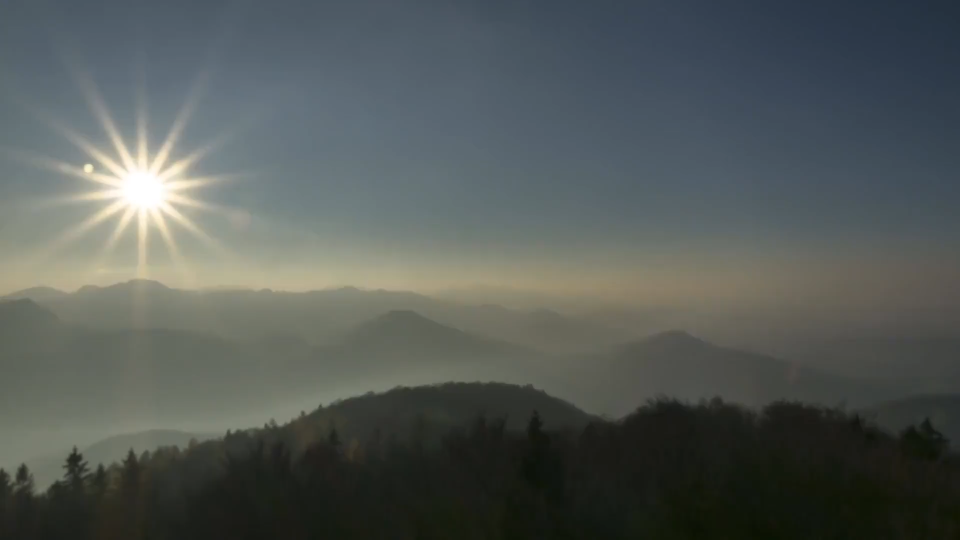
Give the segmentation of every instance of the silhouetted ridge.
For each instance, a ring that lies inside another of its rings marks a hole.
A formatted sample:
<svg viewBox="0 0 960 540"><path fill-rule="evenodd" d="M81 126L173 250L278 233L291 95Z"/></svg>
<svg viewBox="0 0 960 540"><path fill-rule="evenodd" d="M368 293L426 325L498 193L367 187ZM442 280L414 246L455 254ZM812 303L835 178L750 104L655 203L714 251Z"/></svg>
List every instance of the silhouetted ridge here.
<svg viewBox="0 0 960 540"><path fill-rule="evenodd" d="M464 346L469 348L496 343L466 333L458 329L443 325L425 317L411 310L395 310L386 313L372 320L362 324L347 336L343 343L346 346L361 346L365 347L390 344L394 345L417 346L431 349Z"/></svg>
<svg viewBox="0 0 960 540"><path fill-rule="evenodd" d="M685 330L675 329L656 334L645 339L648 344L686 345L692 345L703 346L708 344L706 342L694 336Z"/></svg>
<svg viewBox="0 0 960 540"><path fill-rule="evenodd" d="M669 330L648 337L642 340L630 343L625 346L626 352L667 352L680 354L694 352L699 352L714 347L711 344L698 338L683 330Z"/></svg>
<svg viewBox="0 0 960 540"><path fill-rule="evenodd" d="M60 321L56 315L29 299L19 299L17 300L0 301L0 335L7 335L46 330L60 326Z"/></svg>
<svg viewBox="0 0 960 540"><path fill-rule="evenodd" d="M42 302L54 300L67 296L68 293L51 287L43 286L38 286L15 292L0 298L0 301L6 300L29 299L38 302Z"/></svg>
<svg viewBox="0 0 960 540"><path fill-rule="evenodd" d="M339 419L344 431L342 435L361 438L370 436L378 429L385 433L396 432L400 434L407 431L418 417L430 423L439 430L465 426L479 416L505 419L508 429L522 429L535 409L554 428L580 428L597 419L568 402L550 395L529 385L523 386L501 383L473 383L459 382L411 387L400 387L381 393L371 393L338 401L309 415L315 423L318 419L320 427L326 427L330 420Z"/></svg>
<svg viewBox="0 0 960 540"><path fill-rule="evenodd" d="M142 290L167 291L171 289L159 281L144 279L133 279L124 283L116 284L109 287L106 289L113 289L134 288Z"/></svg>

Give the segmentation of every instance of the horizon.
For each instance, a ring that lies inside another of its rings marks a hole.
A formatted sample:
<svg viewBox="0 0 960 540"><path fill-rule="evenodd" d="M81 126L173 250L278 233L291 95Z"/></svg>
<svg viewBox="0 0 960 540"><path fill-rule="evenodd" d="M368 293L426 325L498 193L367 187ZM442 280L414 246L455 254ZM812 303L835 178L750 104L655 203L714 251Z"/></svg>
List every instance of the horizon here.
<svg viewBox="0 0 960 540"><path fill-rule="evenodd" d="M945 67L960 59L960 40L936 11L879 2L868 9L811 5L723 6L700 0L689 10L670 5L621 5L611 11L575 2L477 5L461 0L442 9L426 0L395 8L375 0L311 5L283 0L277 10L261 2L137 2L97 0L98 9L58 0L39 6L18 0L0 5L0 289L17 290L41 281L65 289L142 277L189 289L224 285L301 291L353 284L393 290L498 289L629 305L910 311L958 309L960 218L949 203L960 195L954 177L960 163L952 147L958 110L949 97L960 91L960 76Z"/></svg>

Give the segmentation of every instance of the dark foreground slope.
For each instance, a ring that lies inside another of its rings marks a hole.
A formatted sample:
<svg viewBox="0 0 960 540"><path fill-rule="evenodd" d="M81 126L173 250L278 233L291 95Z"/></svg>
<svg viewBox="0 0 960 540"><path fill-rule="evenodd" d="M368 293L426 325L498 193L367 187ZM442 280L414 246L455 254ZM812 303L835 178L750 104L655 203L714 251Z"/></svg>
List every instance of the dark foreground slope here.
<svg viewBox="0 0 960 540"><path fill-rule="evenodd" d="M655 402L616 423L594 421L581 429L555 431L552 418L531 413L524 431L517 431L493 418L480 418L427 444L414 423L407 436L381 436L375 431L367 440L345 440L336 428L304 446L298 434L316 432L329 410L360 408L376 400L369 397L331 407L281 426L230 434L223 441L200 444L186 451L159 451L142 460L132 455L114 470L84 478L81 455L68 460L64 482L41 497L32 494L26 473L11 486L0 481L0 536L10 538L90 539L331 538L625 539L630 538L704 539L713 538L764 539L854 538L955 539L960 528L960 463L924 430L907 440L896 439L841 413L795 404L773 404L758 414L717 401L694 407L667 401ZM383 403L404 401L402 391Z"/></svg>

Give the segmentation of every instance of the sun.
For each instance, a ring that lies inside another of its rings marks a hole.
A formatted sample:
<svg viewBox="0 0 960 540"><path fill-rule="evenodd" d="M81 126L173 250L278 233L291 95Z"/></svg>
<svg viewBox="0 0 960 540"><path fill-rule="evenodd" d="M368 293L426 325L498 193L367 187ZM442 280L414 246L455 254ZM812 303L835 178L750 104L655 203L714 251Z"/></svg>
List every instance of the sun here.
<svg viewBox="0 0 960 540"><path fill-rule="evenodd" d="M124 176L120 190L123 201L130 207L140 210L154 210L164 205L167 201L167 189L157 175L142 170L134 169Z"/></svg>
<svg viewBox="0 0 960 540"><path fill-rule="evenodd" d="M27 107L36 117L84 153L91 160L75 165L32 151L13 151L12 155L41 168L76 178L97 185L95 190L51 199L54 204L95 202L103 205L80 222L72 224L48 242L40 243L29 258L31 264L43 264L59 250L109 220L116 220L103 246L91 259L91 272L100 272L121 238L131 227L136 229L136 273L138 277L148 277L151 237L157 234L165 246L173 265L187 277L192 274L187 261L181 254L175 232L177 226L204 244L206 251L233 258L233 254L199 225L191 215L195 211L211 212L232 220L244 212L219 204L211 204L190 195L196 190L212 184L233 180L249 173L208 176L194 176L191 172L202 159L234 136L236 130L227 131L175 160L178 143L193 113L204 80L201 76L173 120L167 135L152 153L148 139L146 91L141 82L136 95L135 127L136 133L135 145L129 148L90 75L73 69L76 82L91 112L99 122L115 152L99 148L89 139L38 106Z"/></svg>

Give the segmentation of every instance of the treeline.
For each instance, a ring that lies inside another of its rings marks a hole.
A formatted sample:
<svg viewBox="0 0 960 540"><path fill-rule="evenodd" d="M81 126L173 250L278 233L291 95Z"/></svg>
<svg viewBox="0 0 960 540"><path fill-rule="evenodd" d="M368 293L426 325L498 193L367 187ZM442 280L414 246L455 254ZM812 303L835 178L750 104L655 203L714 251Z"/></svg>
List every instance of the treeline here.
<svg viewBox="0 0 960 540"><path fill-rule="evenodd" d="M0 473L0 539L208 539L213 538L288 539L329 538L464 539L779 538L947 539L960 537L960 461L948 449L947 442L927 421L896 436L878 430L855 415L793 403L774 403L758 413L715 400L694 406L660 399L618 422L596 421L577 431L554 431L534 412L524 431L510 430L503 418L480 418L435 440L425 436L421 421L404 437L373 435L364 440L343 441L337 427L323 426L306 415L286 425L228 434L223 440L194 445L183 451L172 448L138 456L131 451L121 464L92 468L75 449L65 460L63 479L44 493L36 493L28 469Z"/></svg>

